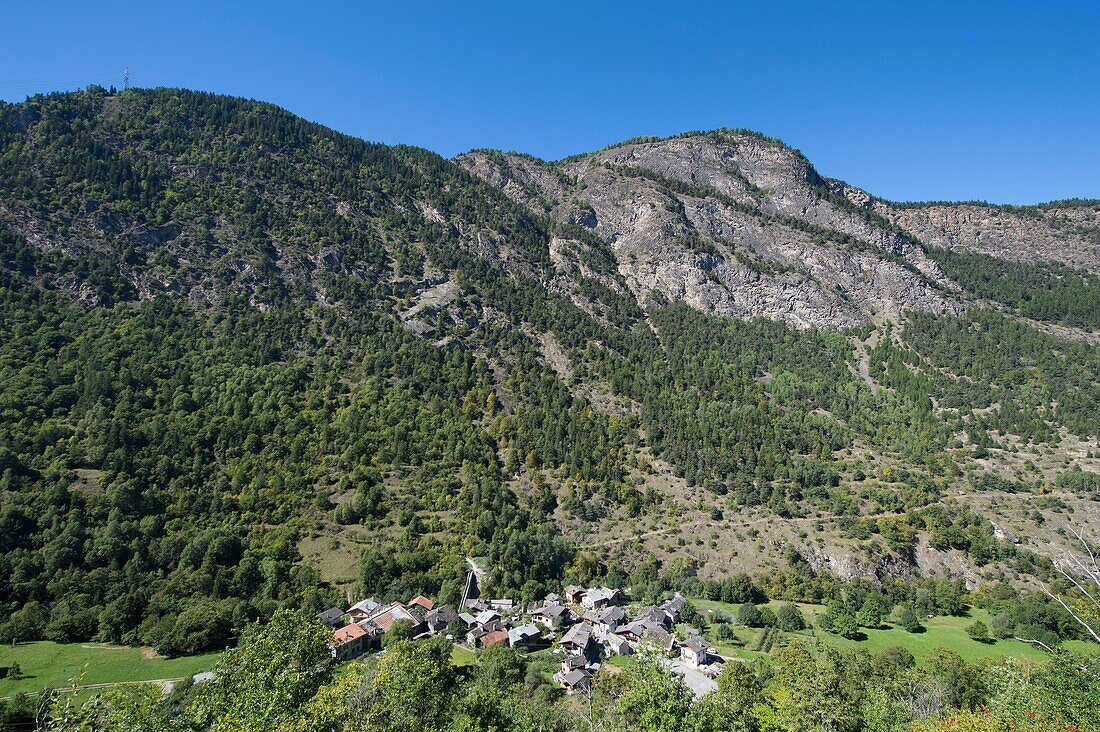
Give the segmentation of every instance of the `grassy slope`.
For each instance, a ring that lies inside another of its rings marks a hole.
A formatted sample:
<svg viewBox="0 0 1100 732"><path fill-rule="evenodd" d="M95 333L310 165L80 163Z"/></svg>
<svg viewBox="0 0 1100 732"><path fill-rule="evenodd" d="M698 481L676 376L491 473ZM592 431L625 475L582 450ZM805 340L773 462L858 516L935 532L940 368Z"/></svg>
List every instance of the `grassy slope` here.
<svg viewBox="0 0 1100 732"><path fill-rule="evenodd" d="M476 653L465 646L460 646L456 644L452 648L451 659L455 666L463 667L476 665L478 661Z"/></svg>
<svg viewBox="0 0 1100 732"><path fill-rule="evenodd" d="M866 640L850 640L816 629L797 634L811 643L816 639L844 648L861 648L873 653L892 647L906 648L920 662L941 647L951 648L971 663L983 658L1012 657L1040 661L1046 657L1046 653L1032 645L1009 639L987 644L978 642L968 637L964 628L977 619L989 626L990 620L985 610L971 608L967 616L953 617L936 617L925 621L925 632L913 634L896 627L885 625L883 629L864 629ZM726 603L704 600L691 600L701 611L721 609L736 616L737 607ZM719 645L719 651L725 655L747 658L762 655L740 647ZM760 631L737 626L734 633L747 645L751 645ZM826 608L816 605L799 605L808 621L812 621L815 614L822 614ZM1080 647L1081 641L1070 641L1065 644L1066 648Z"/></svg>
<svg viewBox="0 0 1100 732"><path fill-rule="evenodd" d="M142 649L102 644L61 644L48 641L39 641L0 648L0 666L20 665L24 677L18 680L0 679L0 697L27 692L36 692L45 687L64 687L83 672L79 684L137 681L185 677L212 668L218 653L176 658L147 658Z"/></svg>

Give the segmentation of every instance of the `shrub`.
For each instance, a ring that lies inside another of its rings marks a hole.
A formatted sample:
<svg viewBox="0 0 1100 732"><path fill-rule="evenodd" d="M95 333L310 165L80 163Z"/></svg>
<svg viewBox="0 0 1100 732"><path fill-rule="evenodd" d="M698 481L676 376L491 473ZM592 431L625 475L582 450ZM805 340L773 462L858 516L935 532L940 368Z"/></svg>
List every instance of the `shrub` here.
<svg viewBox="0 0 1100 732"><path fill-rule="evenodd" d="M924 629L918 618L910 606L907 605L902 607L898 617L898 625L908 632L913 633L922 632Z"/></svg>
<svg viewBox="0 0 1100 732"><path fill-rule="evenodd" d="M750 627L761 627L763 624L763 616L759 607L751 603L746 602L739 607L738 612L738 619L741 624Z"/></svg>
<svg viewBox="0 0 1100 732"><path fill-rule="evenodd" d="M976 621L967 626L966 631L969 637L975 640L983 643L992 640L987 627L982 621Z"/></svg>
<svg viewBox="0 0 1100 732"><path fill-rule="evenodd" d="M822 615L818 625L824 630L848 638L854 638L859 635L859 626L853 613L842 603L838 601L834 601L829 604L826 613Z"/></svg>
<svg viewBox="0 0 1100 732"><path fill-rule="evenodd" d="M786 603L780 606L776 615L777 619L777 624L780 629L787 632L792 632L801 630L805 628L805 620L800 610L792 603Z"/></svg>

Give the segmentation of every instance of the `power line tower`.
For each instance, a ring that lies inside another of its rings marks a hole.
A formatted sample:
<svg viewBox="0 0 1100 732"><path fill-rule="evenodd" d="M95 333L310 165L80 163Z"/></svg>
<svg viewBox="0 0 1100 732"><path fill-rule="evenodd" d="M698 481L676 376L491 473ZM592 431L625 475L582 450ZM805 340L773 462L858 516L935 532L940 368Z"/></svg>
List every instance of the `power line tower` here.
<svg viewBox="0 0 1100 732"><path fill-rule="evenodd" d="M129 88L130 73L130 69L127 65L124 69L123 89L125 90Z"/></svg>

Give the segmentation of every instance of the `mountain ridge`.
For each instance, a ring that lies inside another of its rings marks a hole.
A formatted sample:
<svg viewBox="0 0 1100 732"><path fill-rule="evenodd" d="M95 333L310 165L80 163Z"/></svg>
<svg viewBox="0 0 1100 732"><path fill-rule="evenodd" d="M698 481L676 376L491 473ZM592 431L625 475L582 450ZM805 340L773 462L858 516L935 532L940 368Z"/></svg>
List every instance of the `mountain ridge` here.
<svg viewBox="0 0 1100 732"><path fill-rule="evenodd" d="M566 188L598 179L617 188L603 197L604 218L648 216L648 221L604 226L604 245L627 236L620 248L631 261L617 264L633 295L644 303L652 296L686 302L705 311L738 317L762 315L800 326L850 327L878 316L895 317L904 309L960 313L959 287L925 251L930 247L967 250L1017 262L1038 254L1048 260L1095 275L1100 262L1100 205L1077 201L1070 208L1051 205L1026 208L931 203L898 207L839 181L821 176L801 152L759 132L723 128L662 138L637 137L551 163L529 156L474 150L455 157L452 162L498 188L534 216L548 216L561 224L585 224L592 209L591 195ZM30 130L39 102L4 106L10 131ZM396 155L435 156L416 148L359 142L370 149ZM331 255L317 252L297 266L322 271L334 264ZM471 248L485 257L501 260L490 236L480 235ZM506 188L505 174L530 177L521 184L539 188L521 194ZM171 226L139 233L138 238L174 238ZM122 97L105 96L103 101L107 124ZM452 225L431 205L420 214L443 225ZM330 211L346 218L353 209L347 201L334 203ZM125 222L105 221L100 234L114 236ZM1035 210L1046 210L1057 227L1037 222ZM643 193L648 197L629 210L618 204ZM488 172L489 156L513 169ZM621 168L610 176L593 170L601 165ZM24 214L24 233L40 238ZM661 207L680 206L678 215L663 215ZM271 105L259 105L265 114L284 113ZM348 142L357 139L330 132ZM147 149L140 157L156 156ZM534 195L546 198L534 205Z"/></svg>

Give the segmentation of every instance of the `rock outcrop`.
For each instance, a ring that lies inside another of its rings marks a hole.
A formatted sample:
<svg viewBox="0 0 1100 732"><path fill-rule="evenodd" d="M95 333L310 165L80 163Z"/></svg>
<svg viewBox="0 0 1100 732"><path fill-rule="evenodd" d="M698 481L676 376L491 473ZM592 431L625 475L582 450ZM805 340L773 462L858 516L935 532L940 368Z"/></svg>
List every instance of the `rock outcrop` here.
<svg viewBox="0 0 1100 732"><path fill-rule="evenodd" d="M828 181L830 188L856 205L883 217L926 245L949 249L965 249L1005 259L1031 261L1042 259L1058 261L1077 269L1100 272L1100 201L1064 201L1032 206L1000 206L979 202L947 203L941 202L902 204L883 201L860 189L839 181Z"/></svg>
<svg viewBox="0 0 1100 732"><path fill-rule="evenodd" d="M907 309L944 313L960 310L948 281L917 240L881 216L832 190L800 153L754 133L723 131L628 144L555 163L491 151L474 151L458 157L457 162L522 205L559 222L588 228L610 247L625 283L643 305L660 300L685 302L705 312L742 318L764 316L802 327L842 328L858 325L876 316L892 317Z"/></svg>

